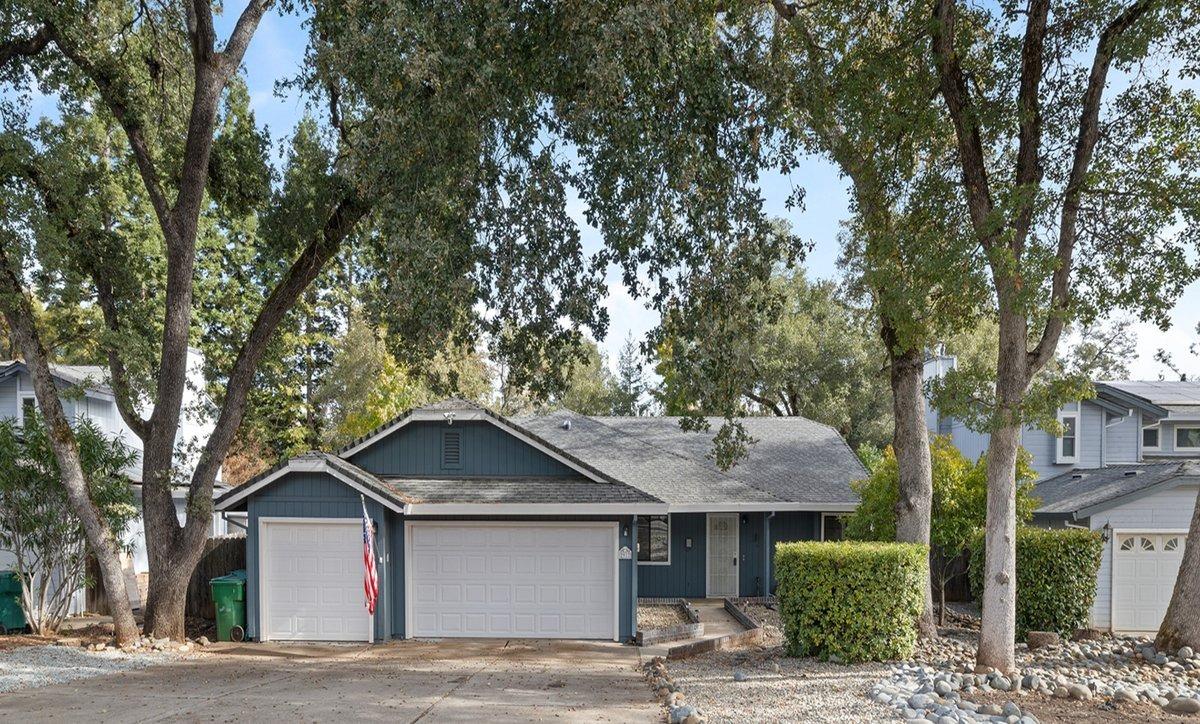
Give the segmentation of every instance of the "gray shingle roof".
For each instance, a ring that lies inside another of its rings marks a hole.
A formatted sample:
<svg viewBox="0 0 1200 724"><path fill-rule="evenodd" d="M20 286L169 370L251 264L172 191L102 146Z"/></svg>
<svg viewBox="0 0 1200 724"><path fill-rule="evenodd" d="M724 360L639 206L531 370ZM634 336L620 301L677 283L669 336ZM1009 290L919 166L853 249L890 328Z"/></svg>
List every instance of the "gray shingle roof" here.
<svg viewBox="0 0 1200 724"><path fill-rule="evenodd" d="M527 477L491 478L410 478L390 477L385 479L386 484L400 495L414 503L478 503L501 504L527 503L538 504L561 504L660 503L656 499L628 485L598 482L585 478Z"/></svg>
<svg viewBox="0 0 1200 724"><path fill-rule="evenodd" d="M756 443L750 446L747 457L725 472L707 457L712 448L712 440L723 420L713 417L708 432L684 432L679 426L679 417L588 417L564 410L548 414L519 418L514 422L608 474L673 504L738 503L857 503L849 483L867 474L856 456L834 429L803 418L749 417L741 421ZM563 423L570 420L569 430Z"/></svg>
<svg viewBox="0 0 1200 724"><path fill-rule="evenodd" d="M1188 479L1180 482L1200 482L1200 462L1187 460L1160 463L1117 465L1091 470L1076 470L1043 480L1035 486L1035 495L1041 499L1042 506L1036 513L1049 514L1070 514L1112 501L1174 479Z"/></svg>
<svg viewBox="0 0 1200 724"><path fill-rule="evenodd" d="M91 390L110 391L108 383L108 371L105 367L93 365L75 365L51 364L50 369L52 374L60 380L71 385L79 385ZM17 371L28 371L27 365L21 360L0 361L0 377L6 376Z"/></svg>
<svg viewBox="0 0 1200 724"><path fill-rule="evenodd" d="M1168 407L1179 405L1200 405L1200 382L1194 381L1162 380L1145 381L1129 380L1120 381L1106 381L1102 383L1144 398L1156 404Z"/></svg>

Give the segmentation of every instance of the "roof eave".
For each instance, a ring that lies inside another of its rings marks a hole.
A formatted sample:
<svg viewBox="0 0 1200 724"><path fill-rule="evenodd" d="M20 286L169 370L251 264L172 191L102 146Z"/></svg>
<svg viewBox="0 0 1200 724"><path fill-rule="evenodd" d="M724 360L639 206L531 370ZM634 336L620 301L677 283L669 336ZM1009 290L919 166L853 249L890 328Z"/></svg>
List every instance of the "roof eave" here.
<svg viewBox="0 0 1200 724"><path fill-rule="evenodd" d="M1139 410L1144 414L1156 418L1164 418L1170 412L1165 408L1141 396L1123 390L1110 384L1102 383L1097 383L1094 385L1097 395L1096 401L1104 398L1126 410L1131 408Z"/></svg>

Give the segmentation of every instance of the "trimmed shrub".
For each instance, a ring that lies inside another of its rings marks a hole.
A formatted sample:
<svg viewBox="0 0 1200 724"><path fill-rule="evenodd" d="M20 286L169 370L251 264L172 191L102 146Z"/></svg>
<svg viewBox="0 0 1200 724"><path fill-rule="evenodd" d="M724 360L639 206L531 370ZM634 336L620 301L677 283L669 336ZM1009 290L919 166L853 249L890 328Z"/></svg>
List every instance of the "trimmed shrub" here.
<svg viewBox="0 0 1200 724"><path fill-rule="evenodd" d="M778 583L777 592L788 654L792 656L813 656L850 662L905 659L913 654L917 637L916 620L924 607L924 587L928 572L928 547L915 544L841 542L800 542L777 545L775 555L775 570Z"/></svg>
<svg viewBox="0 0 1200 724"><path fill-rule="evenodd" d="M1016 634L1018 640L1024 640L1029 631L1053 631L1067 637L1076 629L1086 626L1096 593L1096 585L1103 547L1102 537L1096 532L1080 529L1046 529L1020 526L1017 531L1016 558ZM971 546L970 577L973 592L977 599L981 599L984 579L984 535L982 530L976 534Z"/></svg>

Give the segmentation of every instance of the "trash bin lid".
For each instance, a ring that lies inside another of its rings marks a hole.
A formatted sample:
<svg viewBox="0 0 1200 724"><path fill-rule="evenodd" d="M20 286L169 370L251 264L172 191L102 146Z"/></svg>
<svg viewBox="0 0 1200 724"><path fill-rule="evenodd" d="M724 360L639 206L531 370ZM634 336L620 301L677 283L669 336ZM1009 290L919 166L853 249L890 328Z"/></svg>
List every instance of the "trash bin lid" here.
<svg viewBox="0 0 1200 724"><path fill-rule="evenodd" d="M245 569L238 569L224 576L217 577L210 580L210 583L235 583L244 584L247 578L247 575Z"/></svg>

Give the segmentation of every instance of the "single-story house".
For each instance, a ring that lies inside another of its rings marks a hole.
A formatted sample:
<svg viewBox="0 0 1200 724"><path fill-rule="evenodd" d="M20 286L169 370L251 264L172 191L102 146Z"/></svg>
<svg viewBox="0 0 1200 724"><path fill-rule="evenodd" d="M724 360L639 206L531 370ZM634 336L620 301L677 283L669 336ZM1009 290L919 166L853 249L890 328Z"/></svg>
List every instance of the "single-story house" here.
<svg viewBox="0 0 1200 724"><path fill-rule="evenodd" d="M1105 542L1091 619L1092 627L1124 634L1147 634L1158 630L1170 602L1200 489L1200 460L1174 460L1073 471L1042 481L1035 488L1043 506L1035 513L1035 522L1051 526L1080 526L1102 532Z"/></svg>
<svg viewBox="0 0 1200 724"><path fill-rule="evenodd" d="M420 637L547 637L628 640L634 637L638 597L711 597L767 595L772 589L771 553L778 542L839 537L839 517L857 505L849 484L866 472L836 430L803 418L753 417L741 421L756 442L737 466L722 472L709 457L713 433L683 432L677 418L590 417L567 411L511 419L466 401L454 399L409 411L336 452L303 454L220 496L215 505L227 514L245 512L247 523L247 636L259 640L379 640ZM364 610L362 511L363 500L375 528L381 598L374 617Z"/></svg>

